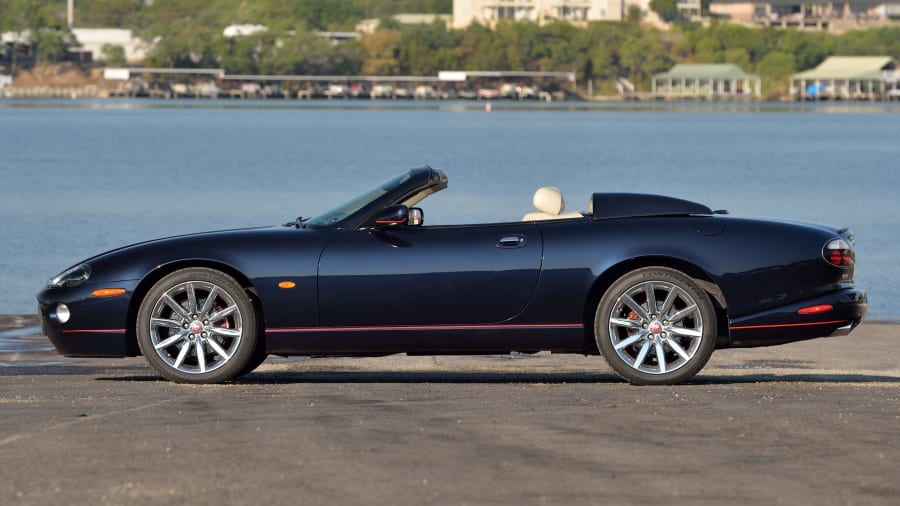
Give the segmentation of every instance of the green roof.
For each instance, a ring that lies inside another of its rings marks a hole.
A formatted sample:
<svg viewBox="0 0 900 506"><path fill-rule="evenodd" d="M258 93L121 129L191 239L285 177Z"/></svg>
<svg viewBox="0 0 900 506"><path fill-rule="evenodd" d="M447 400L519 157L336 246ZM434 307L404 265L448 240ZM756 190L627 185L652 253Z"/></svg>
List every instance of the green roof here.
<svg viewBox="0 0 900 506"><path fill-rule="evenodd" d="M744 72L740 67L735 64L677 64L666 72L654 75L654 79L758 79L758 76Z"/></svg>
<svg viewBox="0 0 900 506"><path fill-rule="evenodd" d="M828 58L815 68L793 75L791 79L820 80L882 80L882 70L894 70L897 66L897 61L887 56L864 57L852 56L833 56Z"/></svg>

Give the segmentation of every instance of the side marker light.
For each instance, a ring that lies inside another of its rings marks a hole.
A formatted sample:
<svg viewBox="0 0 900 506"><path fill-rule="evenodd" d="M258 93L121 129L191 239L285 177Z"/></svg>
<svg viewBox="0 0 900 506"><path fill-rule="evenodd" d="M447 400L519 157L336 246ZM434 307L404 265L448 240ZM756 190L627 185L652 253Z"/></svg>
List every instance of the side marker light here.
<svg viewBox="0 0 900 506"><path fill-rule="evenodd" d="M122 288L103 288L92 291L92 296L97 297L112 297L124 294L126 290Z"/></svg>
<svg viewBox="0 0 900 506"><path fill-rule="evenodd" d="M824 305L819 305L802 308L798 310L798 314L805 315L825 313L833 309L833 305L826 304Z"/></svg>
<svg viewBox="0 0 900 506"><path fill-rule="evenodd" d="M297 283L290 281L283 281L279 283L278 282L278 287L284 289L290 289L295 287Z"/></svg>

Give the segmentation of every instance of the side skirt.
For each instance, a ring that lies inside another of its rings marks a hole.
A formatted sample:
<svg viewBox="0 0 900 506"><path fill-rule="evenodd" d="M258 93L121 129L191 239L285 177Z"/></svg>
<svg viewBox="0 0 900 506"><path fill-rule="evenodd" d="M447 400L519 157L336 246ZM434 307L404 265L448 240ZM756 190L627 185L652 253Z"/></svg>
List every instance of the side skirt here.
<svg viewBox="0 0 900 506"><path fill-rule="evenodd" d="M267 352L275 354L330 354L399 353L422 354L493 353L499 352L548 350L582 353L584 345L584 326L580 323L566 324L506 324L351 327L267 328L266 333Z"/></svg>

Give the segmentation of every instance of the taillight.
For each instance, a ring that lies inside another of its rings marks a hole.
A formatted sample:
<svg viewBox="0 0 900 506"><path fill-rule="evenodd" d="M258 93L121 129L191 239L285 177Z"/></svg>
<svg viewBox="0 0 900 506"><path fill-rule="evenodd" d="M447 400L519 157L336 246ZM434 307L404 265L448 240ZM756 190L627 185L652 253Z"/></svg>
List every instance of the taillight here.
<svg viewBox="0 0 900 506"><path fill-rule="evenodd" d="M840 267L852 267L854 264L854 254L852 247L848 241L842 238L836 238L829 241L823 248L823 256L830 264Z"/></svg>

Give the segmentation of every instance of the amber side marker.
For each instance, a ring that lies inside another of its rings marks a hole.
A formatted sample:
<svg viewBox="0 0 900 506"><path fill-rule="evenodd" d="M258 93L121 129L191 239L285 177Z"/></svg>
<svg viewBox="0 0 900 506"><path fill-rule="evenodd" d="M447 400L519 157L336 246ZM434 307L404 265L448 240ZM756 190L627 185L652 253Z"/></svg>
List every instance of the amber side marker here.
<svg viewBox="0 0 900 506"><path fill-rule="evenodd" d="M124 294L126 290L122 288L104 288L92 291L92 296L97 297L112 297Z"/></svg>
<svg viewBox="0 0 900 506"><path fill-rule="evenodd" d="M278 287L284 289L290 289L295 287L297 283L290 281L283 281L279 283L278 282Z"/></svg>

